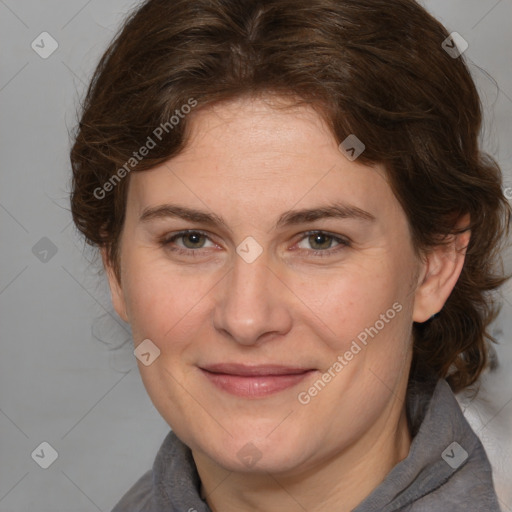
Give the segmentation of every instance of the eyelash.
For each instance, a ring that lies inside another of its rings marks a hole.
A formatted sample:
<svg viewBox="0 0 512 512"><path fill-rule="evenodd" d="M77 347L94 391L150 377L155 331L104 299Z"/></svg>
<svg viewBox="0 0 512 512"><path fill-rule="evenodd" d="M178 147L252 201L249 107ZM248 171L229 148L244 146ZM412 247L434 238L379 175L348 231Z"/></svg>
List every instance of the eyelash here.
<svg viewBox="0 0 512 512"><path fill-rule="evenodd" d="M299 249L299 251L305 251L312 252L314 257L328 257L352 245L349 240L331 234L325 231L317 230L313 230L304 233L302 238L298 240L298 243L312 235L319 234L326 235L339 244L334 250L330 249L326 250L315 250ZM172 247L174 248L167 247L177 239L181 238L188 234L199 234L204 236L209 239L210 239L207 233L199 230L184 230L172 235L172 236L163 238L160 242L160 245L167 248L173 252L178 254L195 257L201 248L195 249L187 249Z"/></svg>

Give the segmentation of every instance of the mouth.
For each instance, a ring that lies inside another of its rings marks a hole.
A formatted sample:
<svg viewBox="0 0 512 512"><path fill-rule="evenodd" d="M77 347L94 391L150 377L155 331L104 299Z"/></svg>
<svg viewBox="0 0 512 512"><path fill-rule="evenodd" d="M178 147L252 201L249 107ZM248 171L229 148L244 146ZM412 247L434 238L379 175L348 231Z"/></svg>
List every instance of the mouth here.
<svg viewBox="0 0 512 512"><path fill-rule="evenodd" d="M317 371L316 369L275 365L265 365L251 366L233 363L225 363L206 366L199 368L208 381L218 388L233 395L246 398L260 398L283 391L297 385L306 378Z"/></svg>

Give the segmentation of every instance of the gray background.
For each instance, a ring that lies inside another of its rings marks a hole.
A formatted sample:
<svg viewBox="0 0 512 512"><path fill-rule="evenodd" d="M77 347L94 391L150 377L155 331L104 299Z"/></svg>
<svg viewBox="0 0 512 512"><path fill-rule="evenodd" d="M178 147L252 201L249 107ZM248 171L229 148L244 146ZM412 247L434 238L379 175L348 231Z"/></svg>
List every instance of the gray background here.
<svg viewBox="0 0 512 512"><path fill-rule="evenodd" d="M0 148L1 152L0 199L1 246L0 291L1 354L0 359L0 511L62 511L73 512L108 511L143 472L149 469L168 428L148 399L137 370L128 327L112 311L108 289L98 272L98 260L76 233L69 214L69 130L74 127L78 101L98 59L127 10L138 2L119 0L17 1L0 0L0 47L1 55L0 96ZM451 30L459 32L470 44L466 54L481 92L487 120L481 140L485 149L498 159L505 173L506 185L512 188L512 38L511 34L512 0L428 0L423 4ZM504 289L504 308L493 329L501 341L498 351L502 364L496 373L484 377L482 395L472 402L466 395L458 397L466 415L484 443L495 470L495 480L503 510L512 511L512 284ZM30 455L45 440L58 452L58 457L48 469L42 469ZM60 45L52 55L43 60L30 46L46 30ZM512 259L509 253L505 259L510 272ZM484 72L496 79L494 84Z"/></svg>

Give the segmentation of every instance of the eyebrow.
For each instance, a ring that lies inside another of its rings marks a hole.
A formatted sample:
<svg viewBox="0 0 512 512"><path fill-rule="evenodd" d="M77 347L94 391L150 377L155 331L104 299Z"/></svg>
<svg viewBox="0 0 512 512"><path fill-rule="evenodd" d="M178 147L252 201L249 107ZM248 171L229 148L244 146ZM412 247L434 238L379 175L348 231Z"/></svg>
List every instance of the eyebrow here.
<svg viewBox="0 0 512 512"><path fill-rule="evenodd" d="M305 223L309 223L321 219L328 218L351 219L366 221L375 221L376 217L370 213L356 206L342 203L335 203L330 205L307 209L291 210L283 213L275 224L274 229ZM164 204L145 208L139 218L139 222L145 223L155 219L168 218L179 218L193 222L214 226L223 226L227 231L231 232L231 230L223 218L213 213L174 204Z"/></svg>

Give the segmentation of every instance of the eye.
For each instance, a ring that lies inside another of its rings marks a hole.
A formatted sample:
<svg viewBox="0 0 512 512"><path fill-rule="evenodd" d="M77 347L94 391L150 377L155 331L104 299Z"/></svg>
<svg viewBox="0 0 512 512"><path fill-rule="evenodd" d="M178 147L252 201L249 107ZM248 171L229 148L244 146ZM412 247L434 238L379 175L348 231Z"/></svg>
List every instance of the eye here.
<svg viewBox="0 0 512 512"><path fill-rule="evenodd" d="M350 247L350 241L342 237L330 234L323 231L311 231L304 233L298 244L300 251L305 251L316 257L322 257L329 256L342 250L347 247ZM185 255L196 256L200 249L215 247L209 236L204 232L196 230L185 230L163 238L160 242L161 246L175 253ZM309 243L312 249L303 248L299 245L305 241ZM175 241L182 240L182 245L177 245ZM212 245L204 246L206 241L210 241ZM333 241L336 245L332 249Z"/></svg>
<svg viewBox="0 0 512 512"><path fill-rule="evenodd" d="M340 251L347 247L350 247L350 243L347 239L327 233L323 231L310 231L305 233L299 244L305 241L314 249L311 250L300 248L312 253L315 257L317 256L322 257L331 255ZM331 249L333 241L337 244L334 249Z"/></svg>
<svg viewBox="0 0 512 512"><path fill-rule="evenodd" d="M181 254L191 255L195 256L196 249L201 249L205 248L204 244L205 240L210 240L207 234L203 232L195 230L185 230L187 231L182 231L161 240L160 244L165 247L174 252ZM173 246L175 241L182 239L183 243L183 247L177 246L178 247ZM213 243L211 247L216 245Z"/></svg>

